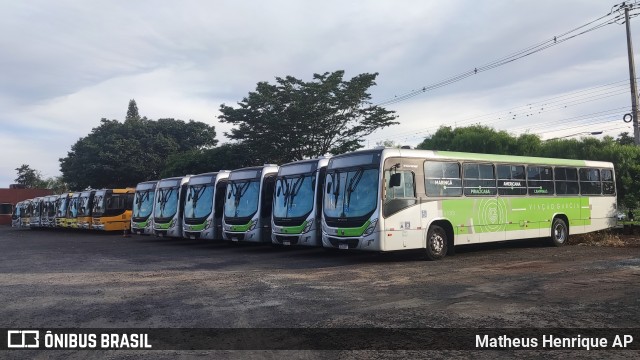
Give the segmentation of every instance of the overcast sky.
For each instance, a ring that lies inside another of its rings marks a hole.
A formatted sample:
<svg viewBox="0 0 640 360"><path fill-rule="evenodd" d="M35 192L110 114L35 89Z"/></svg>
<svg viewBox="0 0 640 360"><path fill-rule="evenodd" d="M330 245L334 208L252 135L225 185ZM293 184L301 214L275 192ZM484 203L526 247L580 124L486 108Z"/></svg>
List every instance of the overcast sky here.
<svg viewBox="0 0 640 360"><path fill-rule="evenodd" d="M454 76L557 36L605 15L617 1L428 1L422 0L314 1L285 0L277 1L103 1L59 0L55 1L3 1L0 6L0 143L5 151L0 160L0 187L7 187L16 178L16 168L25 162L47 177L60 175L58 161L80 137L86 136L103 118L124 120L129 100L135 98L141 115L151 119L170 118L201 121L215 126L220 142L228 141L223 135L231 126L217 122L219 104L236 104L260 81L272 81L277 76L291 75L309 81L313 74L345 69L347 79L364 72L378 72L377 85L371 89L374 104ZM634 132L620 117L630 109L625 26L613 23L517 61L386 107L397 112L401 124L373 134L366 139L367 147L388 139L400 144L416 145L443 124L454 126L482 123L517 134L528 131L549 138L599 130L612 137L623 131ZM631 21L635 43L640 44L640 17Z"/></svg>

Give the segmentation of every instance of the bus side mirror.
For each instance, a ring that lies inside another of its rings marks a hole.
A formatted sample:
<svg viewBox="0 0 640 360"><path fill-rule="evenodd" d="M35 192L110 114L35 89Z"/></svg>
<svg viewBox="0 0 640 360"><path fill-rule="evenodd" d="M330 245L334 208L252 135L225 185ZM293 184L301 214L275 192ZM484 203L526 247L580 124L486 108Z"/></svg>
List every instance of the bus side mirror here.
<svg viewBox="0 0 640 360"><path fill-rule="evenodd" d="M277 190L276 194L278 198L280 196L282 188L280 187L278 187Z"/></svg>
<svg viewBox="0 0 640 360"><path fill-rule="evenodd" d="M228 192L227 197L227 199L230 199L231 197L231 192Z"/></svg>
<svg viewBox="0 0 640 360"><path fill-rule="evenodd" d="M328 182L327 185L326 193L329 194L332 186L332 183L330 182Z"/></svg>
<svg viewBox="0 0 640 360"><path fill-rule="evenodd" d="M390 178L389 187L396 187L400 186L401 182L401 174L399 173L393 173L395 174L391 174Z"/></svg>

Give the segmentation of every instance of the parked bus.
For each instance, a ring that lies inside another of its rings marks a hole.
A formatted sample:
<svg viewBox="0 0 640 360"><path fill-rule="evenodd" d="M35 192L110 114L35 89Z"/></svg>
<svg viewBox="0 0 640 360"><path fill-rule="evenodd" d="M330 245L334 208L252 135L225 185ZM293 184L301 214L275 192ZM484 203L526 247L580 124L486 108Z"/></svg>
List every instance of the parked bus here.
<svg viewBox="0 0 640 360"><path fill-rule="evenodd" d="M184 207L183 228L183 233L185 238L196 239L222 239L222 221L224 202L226 192L227 180L231 171L225 170L221 171L201 174L190 177L187 186L187 195Z"/></svg>
<svg viewBox="0 0 640 360"><path fill-rule="evenodd" d="M17 203L16 203L13 209L11 226L15 228L17 228L21 227L21 217L23 209L23 202L21 201Z"/></svg>
<svg viewBox="0 0 640 360"><path fill-rule="evenodd" d="M67 209L67 215L66 219L68 228L72 228L76 229L79 228L78 219L77 220L79 200L82 193L76 191L71 197L68 204Z"/></svg>
<svg viewBox="0 0 640 360"><path fill-rule="evenodd" d="M251 167L230 171L224 207L223 226L223 239L230 241L271 242L271 222L272 204L278 165L266 164L263 166Z"/></svg>
<svg viewBox="0 0 640 360"><path fill-rule="evenodd" d="M55 227L66 228L67 226L66 217L67 215L68 203L73 193L63 193L57 200L56 204Z"/></svg>
<svg viewBox="0 0 640 360"><path fill-rule="evenodd" d="M615 176L612 163L604 162L403 149L377 149L340 155L329 160L325 187L323 223L323 246L332 248L383 251L423 248L429 260L441 259L457 245L528 238L550 237L553 245L562 246L567 242L569 235L595 231L615 226L616 202Z"/></svg>
<svg viewBox="0 0 640 360"><path fill-rule="evenodd" d="M22 204L23 208L21 212L20 225L20 227L29 228L30 228L31 216L33 209L33 199L26 199L28 200L24 200Z"/></svg>
<svg viewBox="0 0 640 360"><path fill-rule="evenodd" d="M42 210L43 226L48 227L55 227L56 202L60 195L51 195L46 197L45 198L44 205Z"/></svg>
<svg viewBox="0 0 640 360"><path fill-rule="evenodd" d="M37 197L31 200L31 211L29 223L30 228L38 228L42 226L42 210L44 201L44 197Z"/></svg>
<svg viewBox="0 0 640 360"><path fill-rule="evenodd" d="M131 222L131 232L144 235L149 235L153 234L153 213L156 189L158 181L147 181L139 183L136 187Z"/></svg>
<svg viewBox="0 0 640 360"><path fill-rule="evenodd" d="M329 159L324 158L309 160L303 160L283 165L279 168L276 183L273 203L272 224L272 243L280 245L291 245L322 246L322 239L320 227L324 180Z"/></svg>
<svg viewBox="0 0 640 360"><path fill-rule="evenodd" d="M92 215L93 209L93 203L96 191L97 190L84 190L79 196L77 203L77 227L83 229L91 229L93 219Z"/></svg>
<svg viewBox="0 0 640 360"><path fill-rule="evenodd" d="M92 229L103 231L122 231L129 230L133 204L133 200L135 189L131 188L123 189L109 189L95 190L92 214Z"/></svg>
<svg viewBox="0 0 640 360"><path fill-rule="evenodd" d="M182 221L185 198L186 198L187 183L191 175L182 177L175 177L160 180L157 186L154 209L154 219L153 228L155 236L182 237Z"/></svg>

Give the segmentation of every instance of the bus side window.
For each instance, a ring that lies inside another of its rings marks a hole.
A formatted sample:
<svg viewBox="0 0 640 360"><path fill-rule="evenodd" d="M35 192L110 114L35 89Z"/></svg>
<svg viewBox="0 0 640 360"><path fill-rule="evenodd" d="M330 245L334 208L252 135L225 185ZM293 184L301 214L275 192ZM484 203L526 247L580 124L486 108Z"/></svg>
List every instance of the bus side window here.
<svg viewBox="0 0 640 360"><path fill-rule="evenodd" d="M615 188L615 184L613 176L613 171L609 169L602 169L601 172L602 180L603 194L608 195L613 195L616 193Z"/></svg>
<svg viewBox="0 0 640 360"><path fill-rule="evenodd" d="M492 164L465 163L463 166L463 182L464 194L467 196L479 196L496 195L496 181L495 172Z"/></svg>
<svg viewBox="0 0 640 360"><path fill-rule="evenodd" d="M579 171L581 194L584 195L602 195L602 188L600 180L600 173L599 169L587 168L581 168Z"/></svg>
<svg viewBox="0 0 640 360"><path fill-rule="evenodd" d="M553 195L554 191L553 172L551 167L539 166L527 166L527 183L529 195L540 195L544 196Z"/></svg>
<svg viewBox="0 0 640 360"><path fill-rule="evenodd" d="M456 162L434 161L425 161L424 165L425 183L425 188L427 196L434 197L439 197L462 196L462 182L460 168L460 164Z"/></svg>
<svg viewBox="0 0 640 360"><path fill-rule="evenodd" d="M556 194L561 195L579 195L579 188L577 170L576 168L564 168L558 167L554 169L555 173Z"/></svg>
<svg viewBox="0 0 640 360"><path fill-rule="evenodd" d="M525 170L524 165L497 165L498 183L498 195L519 195L521 196L526 195L527 191L526 187Z"/></svg>

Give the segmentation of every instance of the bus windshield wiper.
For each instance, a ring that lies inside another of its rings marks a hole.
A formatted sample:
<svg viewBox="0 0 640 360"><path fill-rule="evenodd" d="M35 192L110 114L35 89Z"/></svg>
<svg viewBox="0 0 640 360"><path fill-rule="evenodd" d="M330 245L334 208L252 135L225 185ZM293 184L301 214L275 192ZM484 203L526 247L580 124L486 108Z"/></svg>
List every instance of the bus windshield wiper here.
<svg viewBox="0 0 640 360"><path fill-rule="evenodd" d="M243 195L245 194L249 187L250 182L246 181L240 185L236 183L232 184L235 188L233 192L234 196L235 217L239 216L238 215L238 206Z"/></svg>
<svg viewBox="0 0 640 360"><path fill-rule="evenodd" d="M302 186L303 179L307 176L305 174L301 174L296 180L293 184L288 192L289 204L289 208L293 203L293 201L295 197L299 192L299 191ZM286 199L285 197L285 205L287 204Z"/></svg>
<svg viewBox="0 0 640 360"><path fill-rule="evenodd" d="M351 195L354 192L358 185L362 177L364 170L360 167L353 176L350 181L346 190L345 201L343 205L343 215L344 213L344 209L349 207L350 203Z"/></svg>

